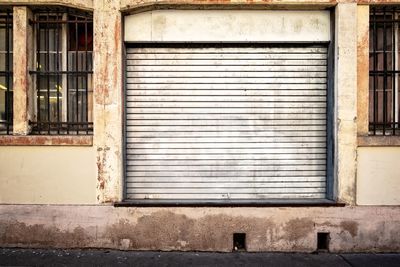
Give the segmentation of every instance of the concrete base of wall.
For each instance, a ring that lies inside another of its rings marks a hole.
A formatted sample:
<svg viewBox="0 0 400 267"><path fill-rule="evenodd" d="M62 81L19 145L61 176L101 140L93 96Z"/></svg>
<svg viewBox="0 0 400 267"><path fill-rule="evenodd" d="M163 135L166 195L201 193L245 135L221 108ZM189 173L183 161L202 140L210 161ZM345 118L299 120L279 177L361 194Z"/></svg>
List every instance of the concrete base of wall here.
<svg viewBox="0 0 400 267"><path fill-rule="evenodd" d="M248 251L292 251L311 252L317 249L317 232L330 233L329 250L333 252L400 252L400 209L396 207L299 207L295 208L285 207L245 208L133 208L105 206L7 205L0 205L0 246L5 247L106 248L140 250L222 251L227 252L233 249L233 233L246 233L246 245Z"/></svg>

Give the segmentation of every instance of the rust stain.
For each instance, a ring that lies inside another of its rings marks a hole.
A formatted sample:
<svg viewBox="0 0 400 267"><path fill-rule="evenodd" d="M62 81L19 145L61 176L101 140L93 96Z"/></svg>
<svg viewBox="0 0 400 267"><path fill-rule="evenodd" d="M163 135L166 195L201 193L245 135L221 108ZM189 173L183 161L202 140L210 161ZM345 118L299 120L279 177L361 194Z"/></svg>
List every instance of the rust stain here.
<svg viewBox="0 0 400 267"><path fill-rule="evenodd" d="M52 145L65 146L91 146L93 143L93 136L0 136L0 146L44 146L49 145L54 146Z"/></svg>
<svg viewBox="0 0 400 267"><path fill-rule="evenodd" d="M115 32L114 47L114 51L116 52L120 51L121 41L121 21L118 19L116 19L114 25ZM119 63L118 60L120 57L120 55L114 55L113 59L117 61L113 64L113 82L112 80L114 87L113 85L114 90L118 91L119 87L118 86L117 87L120 74L118 70Z"/></svg>
<svg viewBox="0 0 400 267"><path fill-rule="evenodd" d="M368 134L368 100L369 78L369 29L367 24L363 31L358 39L357 50L357 112L358 122L357 120L358 134L360 135L364 135Z"/></svg>

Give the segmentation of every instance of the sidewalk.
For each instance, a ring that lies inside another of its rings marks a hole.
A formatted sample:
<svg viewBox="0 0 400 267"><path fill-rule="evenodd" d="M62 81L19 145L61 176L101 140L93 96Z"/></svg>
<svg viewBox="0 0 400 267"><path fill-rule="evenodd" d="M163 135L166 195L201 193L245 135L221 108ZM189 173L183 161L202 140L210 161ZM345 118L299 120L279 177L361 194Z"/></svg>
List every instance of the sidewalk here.
<svg viewBox="0 0 400 267"><path fill-rule="evenodd" d="M275 266L282 267L287 266L302 267L325 266L323 267L338 266L396 266L400 267L400 254L333 254L325 253L315 254L293 253L216 253L194 252L136 252L105 250L54 250L32 249L0 249L0 266L141 266L248 266Z"/></svg>

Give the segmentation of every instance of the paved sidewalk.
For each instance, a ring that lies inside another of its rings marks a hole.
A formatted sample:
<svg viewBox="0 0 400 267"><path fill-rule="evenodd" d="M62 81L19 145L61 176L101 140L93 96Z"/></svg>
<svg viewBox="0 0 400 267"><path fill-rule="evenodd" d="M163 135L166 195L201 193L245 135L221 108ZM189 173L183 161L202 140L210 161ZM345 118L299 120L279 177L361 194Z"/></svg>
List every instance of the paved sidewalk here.
<svg viewBox="0 0 400 267"><path fill-rule="evenodd" d="M215 253L193 252L135 252L108 250L53 250L31 249L0 249L0 266L141 266L240 266L276 266L280 267L289 266L298 267L303 266L307 267L320 266L328 267L333 266L337 267L344 266L396 266L400 267L400 254L333 254L325 253L315 254L293 253Z"/></svg>

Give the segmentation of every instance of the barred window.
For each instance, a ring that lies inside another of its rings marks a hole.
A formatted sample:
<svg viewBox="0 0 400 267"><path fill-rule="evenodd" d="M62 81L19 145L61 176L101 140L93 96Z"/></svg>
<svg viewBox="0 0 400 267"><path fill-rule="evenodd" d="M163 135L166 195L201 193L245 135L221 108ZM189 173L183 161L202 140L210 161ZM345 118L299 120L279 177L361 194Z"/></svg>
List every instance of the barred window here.
<svg viewBox="0 0 400 267"><path fill-rule="evenodd" d="M92 115L92 108L93 104L92 97L93 93L92 76L93 24L91 14L53 11L37 12L33 22L35 26L34 31L36 38L36 70L31 72L34 76L37 100L36 113L36 122L32 123L32 134L92 134L93 130Z"/></svg>
<svg viewBox="0 0 400 267"><path fill-rule="evenodd" d="M0 11L0 134L12 134L13 114L13 90L12 92L13 80L12 72L13 66L13 49L12 12L11 10L5 11Z"/></svg>
<svg viewBox="0 0 400 267"><path fill-rule="evenodd" d="M385 6L383 7L371 7L370 16L370 51L369 60L370 64L369 79L369 131L371 135L400 135L399 120L400 122L399 93L399 74L400 70L399 65L399 38L400 8L395 6Z"/></svg>

